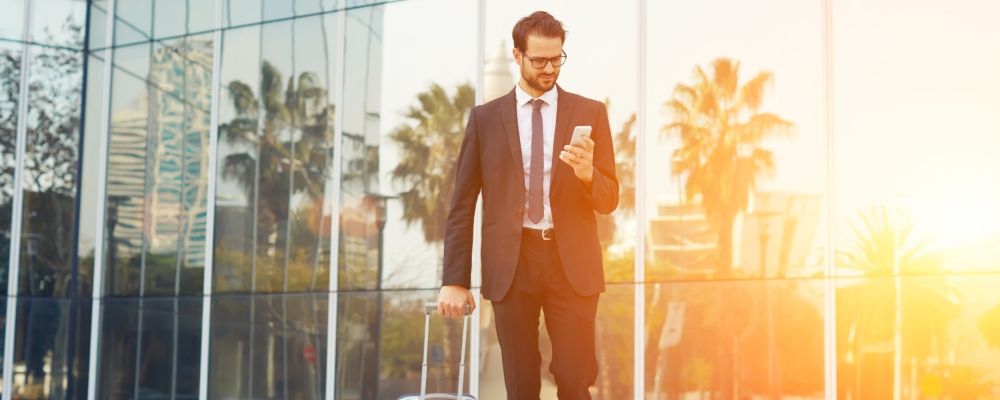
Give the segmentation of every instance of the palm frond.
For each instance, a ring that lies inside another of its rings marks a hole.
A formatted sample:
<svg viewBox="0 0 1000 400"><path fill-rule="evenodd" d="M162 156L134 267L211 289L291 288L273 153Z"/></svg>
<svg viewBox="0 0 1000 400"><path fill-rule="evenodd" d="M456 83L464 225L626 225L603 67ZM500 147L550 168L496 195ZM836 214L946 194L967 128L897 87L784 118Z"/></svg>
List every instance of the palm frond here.
<svg viewBox="0 0 1000 400"><path fill-rule="evenodd" d="M773 73L765 71L758 74L744 84L739 91L739 101L746 106L749 110L754 111L759 109L763 100L765 90L773 81Z"/></svg>

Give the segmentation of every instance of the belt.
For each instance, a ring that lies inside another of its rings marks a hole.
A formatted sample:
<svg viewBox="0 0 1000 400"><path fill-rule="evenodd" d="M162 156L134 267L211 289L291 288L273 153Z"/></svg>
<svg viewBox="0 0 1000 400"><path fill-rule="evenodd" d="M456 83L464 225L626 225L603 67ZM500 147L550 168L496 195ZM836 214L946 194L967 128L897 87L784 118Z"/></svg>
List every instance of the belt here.
<svg viewBox="0 0 1000 400"><path fill-rule="evenodd" d="M548 228L543 230L528 228L522 228L522 235L537 239L545 240L546 241L555 239L555 232L553 228Z"/></svg>

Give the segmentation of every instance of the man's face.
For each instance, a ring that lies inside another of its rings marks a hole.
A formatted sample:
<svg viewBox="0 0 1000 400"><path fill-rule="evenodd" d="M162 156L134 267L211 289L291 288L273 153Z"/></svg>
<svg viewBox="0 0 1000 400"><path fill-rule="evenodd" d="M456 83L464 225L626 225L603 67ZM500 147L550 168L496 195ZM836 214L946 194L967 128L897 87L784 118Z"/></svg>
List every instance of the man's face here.
<svg viewBox="0 0 1000 400"><path fill-rule="evenodd" d="M535 68L529 58L557 58L562 56L563 52L561 39L557 37L551 38L533 35L528 35L526 42L526 51L522 54L519 49L514 49L515 60L519 64L522 78L532 88L541 92L547 92L555 85L560 71L560 67L555 67L548 61L543 68Z"/></svg>

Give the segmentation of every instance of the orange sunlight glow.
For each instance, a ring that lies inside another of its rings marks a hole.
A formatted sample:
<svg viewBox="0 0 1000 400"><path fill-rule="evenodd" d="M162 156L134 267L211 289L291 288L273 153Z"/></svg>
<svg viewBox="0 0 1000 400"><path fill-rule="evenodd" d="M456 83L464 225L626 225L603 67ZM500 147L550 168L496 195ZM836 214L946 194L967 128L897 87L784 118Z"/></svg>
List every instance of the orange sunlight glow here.
<svg viewBox="0 0 1000 400"><path fill-rule="evenodd" d="M1000 206L1000 190L995 187L988 187L968 174L956 174L946 178L934 179L925 186L923 190L902 196L900 205L911 214L916 229L924 236L932 240L931 245L942 249L953 250L968 248L984 242L1000 235Z"/></svg>

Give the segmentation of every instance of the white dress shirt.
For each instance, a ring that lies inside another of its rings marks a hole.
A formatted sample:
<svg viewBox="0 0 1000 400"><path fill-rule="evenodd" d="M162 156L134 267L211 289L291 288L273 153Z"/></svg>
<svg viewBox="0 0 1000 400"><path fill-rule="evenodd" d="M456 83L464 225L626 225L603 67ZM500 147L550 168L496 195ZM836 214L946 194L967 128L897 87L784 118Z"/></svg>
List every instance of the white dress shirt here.
<svg viewBox="0 0 1000 400"><path fill-rule="evenodd" d="M555 86L538 98L545 102L540 109L543 127L543 146L544 150L543 163L544 178L543 183L543 197L544 211L542 219L537 223L532 222L528 216L530 175L532 143L532 118L533 108L530 101L535 99L517 84L515 90L517 109L517 117L523 167L525 187L525 206L523 216L523 227L535 229L545 229L553 227L551 207L549 198L552 166L552 155L555 132L556 114L558 98L558 92Z"/></svg>

